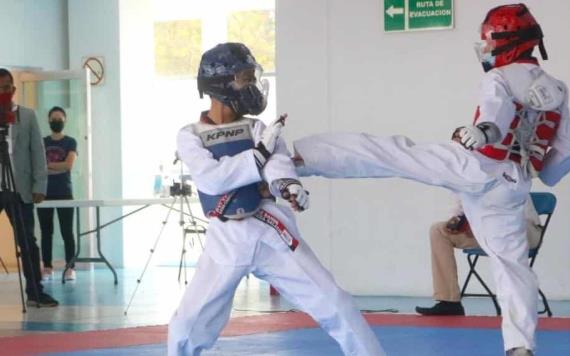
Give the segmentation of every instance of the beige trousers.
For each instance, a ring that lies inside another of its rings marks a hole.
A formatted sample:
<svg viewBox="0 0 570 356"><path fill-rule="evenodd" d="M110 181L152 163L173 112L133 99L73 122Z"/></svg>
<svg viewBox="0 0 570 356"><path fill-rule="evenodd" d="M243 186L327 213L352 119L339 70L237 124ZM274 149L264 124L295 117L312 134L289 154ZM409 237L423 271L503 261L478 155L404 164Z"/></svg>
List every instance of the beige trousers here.
<svg viewBox="0 0 570 356"><path fill-rule="evenodd" d="M447 221L434 223L431 227L430 232L431 256L433 287L434 292L433 296L434 300L456 302L460 301L460 290L458 282L457 266L454 254L454 249L478 248L480 247L470 230L466 232L456 233L449 232L446 228ZM528 221L527 230L527 234L530 248L534 248L538 245L540 237L540 228Z"/></svg>

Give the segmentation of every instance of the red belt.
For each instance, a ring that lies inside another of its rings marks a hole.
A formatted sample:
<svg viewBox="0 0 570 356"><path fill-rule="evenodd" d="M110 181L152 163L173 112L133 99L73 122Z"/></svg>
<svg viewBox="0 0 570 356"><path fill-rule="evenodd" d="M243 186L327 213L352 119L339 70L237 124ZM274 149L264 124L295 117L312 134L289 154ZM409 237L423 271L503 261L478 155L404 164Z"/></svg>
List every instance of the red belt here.
<svg viewBox="0 0 570 356"><path fill-rule="evenodd" d="M208 217L214 218L216 217L218 218L222 221L227 221L227 217L224 217L224 213L236 194L236 190L233 191L223 195L218 201L214 210L208 212Z"/></svg>
<svg viewBox="0 0 570 356"><path fill-rule="evenodd" d="M265 223L275 229L281 238L293 252L296 249L300 242L291 234L283 223L276 217L263 209L259 209L253 216L257 219Z"/></svg>

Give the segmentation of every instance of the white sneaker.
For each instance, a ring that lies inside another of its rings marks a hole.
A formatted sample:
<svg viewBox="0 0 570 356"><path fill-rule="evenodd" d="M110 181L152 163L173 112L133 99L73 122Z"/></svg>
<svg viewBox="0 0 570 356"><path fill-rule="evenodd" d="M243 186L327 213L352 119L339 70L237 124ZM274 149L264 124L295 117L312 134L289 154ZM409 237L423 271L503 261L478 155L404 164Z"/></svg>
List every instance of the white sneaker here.
<svg viewBox="0 0 570 356"><path fill-rule="evenodd" d="M52 279L53 279L53 268L51 268L47 267L42 270L42 281L48 281Z"/></svg>
<svg viewBox="0 0 570 356"><path fill-rule="evenodd" d="M76 273L74 269L70 268L71 269L67 269L64 274L64 279L69 281L77 279L76 278Z"/></svg>
<svg viewBox="0 0 570 356"><path fill-rule="evenodd" d="M528 350L523 347L518 347L520 348L514 348L507 351L506 354L508 356L532 356L534 355L532 351Z"/></svg>

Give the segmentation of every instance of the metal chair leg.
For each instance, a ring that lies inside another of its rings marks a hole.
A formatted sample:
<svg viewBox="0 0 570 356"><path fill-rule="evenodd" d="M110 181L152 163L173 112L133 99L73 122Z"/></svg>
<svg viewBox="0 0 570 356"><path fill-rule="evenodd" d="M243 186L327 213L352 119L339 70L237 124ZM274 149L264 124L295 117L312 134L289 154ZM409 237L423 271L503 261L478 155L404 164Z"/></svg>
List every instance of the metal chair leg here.
<svg viewBox="0 0 570 356"><path fill-rule="evenodd" d="M474 270L475 269L471 268L471 264L469 262L470 266L470 269L462 287L460 294L461 299L462 298L465 296L466 296L466 290L470 280L474 272Z"/></svg>
<svg viewBox="0 0 570 356"><path fill-rule="evenodd" d="M496 296L490 289L475 269L479 256L477 255L468 255L467 258L470 269L468 276L464 284L461 294L462 298L464 296L468 297L471 296L486 296L491 298L496 311L497 316L501 316L501 309L498 303ZM465 292L468 282L473 274L479 282L483 287L488 294L474 294Z"/></svg>
<svg viewBox="0 0 570 356"><path fill-rule="evenodd" d="M488 296L491 298L495 308L497 316L501 316L501 309L498 303L496 296L490 289L483 280L481 276L475 271L474 270L474 274L477 279L486 291Z"/></svg>

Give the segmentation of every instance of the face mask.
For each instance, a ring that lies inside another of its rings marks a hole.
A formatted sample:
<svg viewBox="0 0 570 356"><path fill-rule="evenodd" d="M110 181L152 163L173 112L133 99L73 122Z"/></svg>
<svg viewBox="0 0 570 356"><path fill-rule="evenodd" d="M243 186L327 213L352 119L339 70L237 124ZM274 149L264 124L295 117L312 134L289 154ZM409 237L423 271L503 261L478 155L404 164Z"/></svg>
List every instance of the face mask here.
<svg viewBox="0 0 570 356"><path fill-rule="evenodd" d="M0 125L14 124L15 120L15 116L12 110L12 101L13 93L2 93L0 96Z"/></svg>
<svg viewBox="0 0 570 356"><path fill-rule="evenodd" d="M62 132L64 127L64 122L59 120L54 120L56 121L51 121L49 122L50 128L53 132L58 133Z"/></svg>
<svg viewBox="0 0 570 356"><path fill-rule="evenodd" d="M487 72L494 68L495 67L496 57L491 55L491 53L487 53L483 55L481 59L481 63L485 72Z"/></svg>

